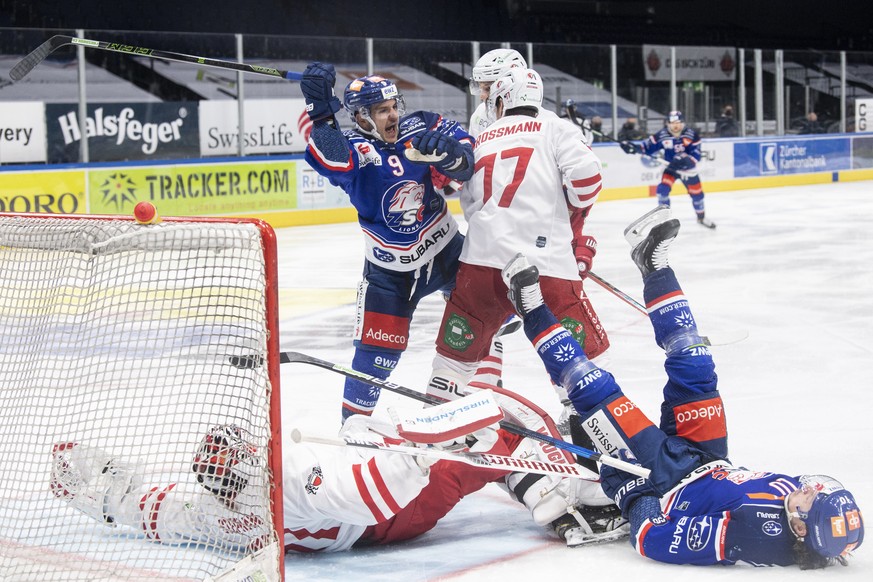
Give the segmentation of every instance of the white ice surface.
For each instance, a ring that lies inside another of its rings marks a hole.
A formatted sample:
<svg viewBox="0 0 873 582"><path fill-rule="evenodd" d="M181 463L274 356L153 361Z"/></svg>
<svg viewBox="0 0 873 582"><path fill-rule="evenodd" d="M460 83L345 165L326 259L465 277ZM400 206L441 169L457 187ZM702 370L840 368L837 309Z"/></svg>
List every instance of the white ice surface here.
<svg viewBox="0 0 873 582"><path fill-rule="evenodd" d="M707 213L719 226L714 232L696 225L688 196L673 196L673 210L683 224L670 258L704 335L748 330L748 340L713 349L728 418L732 462L751 468L791 474L823 473L838 477L853 492L862 510L873 507L873 466L870 455L873 432L873 182L858 182L708 194ZM837 567L818 572L801 572L796 568L700 567L663 565L637 556L627 542L570 550L531 523L527 512L493 484L461 502L435 529L410 543L330 555L290 555L285 559L288 580L501 580L707 580L755 576L757 580L814 579L871 580L873 540L860 549L848 568ZM355 224L287 228L279 231L281 347L347 365L351 362L354 289L362 269L362 236ZM585 286L611 337L611 369L628 395L657 421L664 375L661 352L654 344L649 323L641 314L589 281ZM337 374L301 364L285 364L282 370L283 428L286 436L294 426L316 434L332 434L338 428L343 378ZM652 198L597 203L585 229L600 241L594 272L632 296L641 299L641 282L621 233L626 224L653 206ZM413 323L410 344L391 380L421 390L428 378L443 301L432 296L421 305ZM505 339L504 385L536 400L554 414L559 409L540 362L521 331ZM418 408L416 403L384 391L376 414L385 414L386 406Z"/></svg>

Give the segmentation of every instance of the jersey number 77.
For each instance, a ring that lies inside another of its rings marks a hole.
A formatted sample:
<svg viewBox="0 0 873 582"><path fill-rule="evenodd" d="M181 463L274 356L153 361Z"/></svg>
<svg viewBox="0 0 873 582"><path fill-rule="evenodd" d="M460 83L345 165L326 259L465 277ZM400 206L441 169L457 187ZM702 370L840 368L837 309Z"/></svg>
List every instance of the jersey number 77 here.
<svg viewBox="0 0 873 582"><path fill-rule="evenodd" d="M499 207L509 207L515 194L524 178L530 159L534 152L534 148L522 147L517 147L504 150L499 153L501 160L516 158L514 173L512 180L500 195ZM484 186L483 204L488 202L493 193L493 175L498 153L494 153L483 156L475 162L475 173L484 168Z"/></svg>

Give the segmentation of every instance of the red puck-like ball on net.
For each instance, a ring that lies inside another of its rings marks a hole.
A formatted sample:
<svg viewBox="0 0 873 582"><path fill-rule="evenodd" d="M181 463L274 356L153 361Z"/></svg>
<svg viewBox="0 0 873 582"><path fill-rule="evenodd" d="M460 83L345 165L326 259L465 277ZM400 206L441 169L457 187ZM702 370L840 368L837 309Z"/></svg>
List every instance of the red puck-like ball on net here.
<svg viewBox="0 0 873 582"><path fill-rule="evenodd" d="M137 204L134 209L134 216L137 222L141 224L155 224L160 221L156 207L150 202L144 201Z"/></svg>

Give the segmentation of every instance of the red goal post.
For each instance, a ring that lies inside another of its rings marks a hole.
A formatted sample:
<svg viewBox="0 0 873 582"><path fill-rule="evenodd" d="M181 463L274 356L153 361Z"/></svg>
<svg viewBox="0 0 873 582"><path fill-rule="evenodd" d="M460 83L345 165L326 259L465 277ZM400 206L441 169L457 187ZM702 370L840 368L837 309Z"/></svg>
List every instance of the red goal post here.
<svg viewBox="0 0 873 582"><path fill-rule="evenodd" d="M143 225L126 216L22 214L0 213L0 560L0 579L92 580L121 574L132 579L278 580L284 577L277 261L275 232L264 220L237 218L164 218L159 224ZM191 464L209 429L221 425L237 426L249 450L242 493L221 503L198 483ZM72 470L54 456L58 443L75 443L83 450L100 450L98 470ZM129 471L135 477L120 496L112 487L91 502L105 518L96 519L81 509L102 479ZM179 502L177 514L157 523L159 503L146 507L145 499ZM230 364L231 356L258 354L265 365L243 369ZM231 514L207 513L216 505ZM68 479L58 487L58 472Z"/></svg>

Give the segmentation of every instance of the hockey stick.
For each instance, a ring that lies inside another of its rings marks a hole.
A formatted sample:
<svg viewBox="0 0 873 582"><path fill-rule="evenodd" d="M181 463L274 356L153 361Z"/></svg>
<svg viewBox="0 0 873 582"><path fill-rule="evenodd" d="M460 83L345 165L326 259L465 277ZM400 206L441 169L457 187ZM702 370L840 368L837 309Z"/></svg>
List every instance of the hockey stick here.
<svg viewBox="0 0 873 582"><path fill-rule="evenodd" d="M576 464L563 464L535 461L488 453L454 452L440 450L432 447L422 448L380 441L373 441L357 439L347 436L335 438L305 435L298 429L292 429L291 436L294 443L306 442L336 446L346 446L371 449L441 460L460 462L481 468L576 478L591 481L599 481L599 476L594 476L588 471L584 471Z"/></svg>
<svg viewBox="0 0 873 582"><path fill-rule="evenodd" d="M625 293L603 279L592 271L588 271L588 278L592 279L593 281L642 313L643 315L648 316L648 313L645 307L640 303Z"/></svg>
<svg viewBox="0 0 873 582"><path fill-rule="evenodd" d="M27 55L10 70L9 77L14 81L18 81L24 77L53 52L59 48L69 45L79 45L91 48L136 56L191 63L206 67L234 70L296 81L302 79L302 73L288 71L256 65L219 60L173 52L134 46L121 43L99 41L62 35L54 35Z"/></svg>
<svg viewBox="0 0 873 582"><path fill-rule="evenodd" d="M297 352L289 351L280 353L280 363L302 363L312 365L356 379L368 385L385 389L431 405L440 405L443 401L403 386L346 367ZM577 445L539 433L517 424L506 421L500 421L499 426L508 432L550 444L558 448L635 475L648 477L649 473L648 469L607 456ZM239 368L254 368L262 365L262 359L258 356L229 356L230 363Z"/></svg>
<svg viewBox="0 0 873 582"><path fill-rule="evenodd" d="M588 271L588 277L596 283L647 317L648 317L648 311L644 305L605 280L598 275L591 271ZM749 335L748 331L742 330L727 331L717 332L714 337L710 336L700 336L704 344L708 346L714 346L729 345L746 339Z"/></svg>

